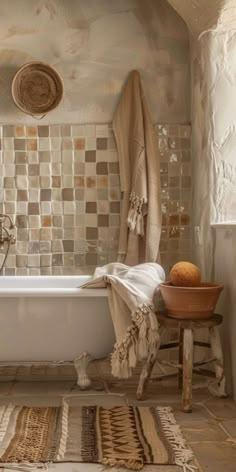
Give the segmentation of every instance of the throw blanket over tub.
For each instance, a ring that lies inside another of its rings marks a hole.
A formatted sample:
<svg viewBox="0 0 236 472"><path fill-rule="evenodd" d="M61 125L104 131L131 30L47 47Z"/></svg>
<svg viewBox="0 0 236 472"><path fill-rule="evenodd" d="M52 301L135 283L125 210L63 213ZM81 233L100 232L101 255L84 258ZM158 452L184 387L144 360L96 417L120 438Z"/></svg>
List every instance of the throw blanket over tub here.
<svg viewBox="0 0 236 472"><path fill-rule="evenodd" d="M138 71L132 71L129 76L126 83L113 120L113 127L117 144L120 169L121 188L123 199L121 213L121 222L118 253L118 260L129 265L133 265L143 262L154 262L158 261L161 226L161 205L160 182L160 167L158 147L153 125L144 95Z"/></svg>
<svg viewBox="0 0 236 472"><path fill-rule="evenodd" d="M151 263L141 264L133 267L129 267L121 263L112 263L105 266L96 268L94 275L92 280L81 286L84 288L97 288L108 287L109 305L113 322L116 338L116 342L111 359L112 369L112 374L117 377L122 378L128 378L132 373L132 368L134 368L139 360L146 359L150 353L155 352L159 347L160 342L158 330L158 324L154 309L153 300L160 283L165 280L165 274L163 268L159 265L155 263Z"/></svg>

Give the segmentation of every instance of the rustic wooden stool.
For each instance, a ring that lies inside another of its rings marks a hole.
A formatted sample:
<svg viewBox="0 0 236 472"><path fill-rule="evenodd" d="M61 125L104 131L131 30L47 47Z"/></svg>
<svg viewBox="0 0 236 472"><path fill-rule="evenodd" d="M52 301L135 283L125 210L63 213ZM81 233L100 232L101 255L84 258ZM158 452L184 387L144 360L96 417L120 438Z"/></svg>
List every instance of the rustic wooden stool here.
<svg viewBox="0 0 236 472"><path fill-rule="evenodd" d="M161 328L171 329L169 328L179 329L179 342L171 342L167 344L161 344L160 349L168 349L179 346L179 363L165 361L165 365L179 368L179 387L182 388L182 394L183 410L190 413L192 409L192 372L204 375L210 376L215 375L210 371L199 369L199 367L205 364L214 363L216 380L218 380L218 396L223 397L227 396L226 392L223 355L220 338L217 326L222 323L222 316L218 314L214 314L210 319L195 320L172 318L163 313L156 315ZM140 401L143 397L144 390L151 375L152 370L158 356L151 354L144 366L140 378L137 394L137 397ZM211 348L213 357L207 360L197 362L193 363L193 345ZM194 330L208 328L209 332L210 343L194 341Z"/></svg>

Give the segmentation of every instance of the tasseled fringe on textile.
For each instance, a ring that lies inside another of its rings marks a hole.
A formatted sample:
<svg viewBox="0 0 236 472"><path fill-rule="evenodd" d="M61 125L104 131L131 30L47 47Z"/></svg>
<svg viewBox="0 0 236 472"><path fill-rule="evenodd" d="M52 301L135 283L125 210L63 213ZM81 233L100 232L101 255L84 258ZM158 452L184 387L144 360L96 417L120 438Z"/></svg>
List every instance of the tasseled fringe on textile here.
<svg viewBox="0 0 236 472"><path fill-rule="evenodd" d="M173 449L175 458L175 464L183 468L183 472L187 472L188 471L193 472L198 470L196 466L189 464L194 458L193 452L187 445L182 433L179 425L177 424L171 409L170 407L157 407L157 411L159 415L161 422L163 430Z"/></svg>
<svg viewBox="0 0 236 472"><path fill-rule="evenodd" d="M142 212L142 208L144 203L148 203L146 199L142 197L140 197L133 192L131 192L130 197L130 203L131 201L130 208L128 214L127 220L128 226L130 230L141 236L144 236L144 220Z"/></svg>
<svg viewBox="0 0 236 472"><path fill-rule="evenodd" d="M111 467L126 467L127 469L136 470L140 470L142 469L144 464L143 463L142 461L138 461L134 459L126 460L112 459L104 458L102 462L103 464L103 465Z"/></svg>
<svg viewBox="0 0 236 472"><path fill-rule="evenodd" d="M160 341L158 330L158 322L152 305L142 304L136 311L131 314L132 321L132 325L128 328L125 339L119 344L116 343L111 358L112 375L119 378L129 378L132 373L132 368L136 367L138 361L142 360L147 358L149 353L156 352Z"/></svg>
<svg viewBox="0 0 236 472"><path fill-rule="evenodd" d="M63 460L64 458L68 436L68 422L69 408L69 404L65 401L63 402L62 421L62 428L60 441L59 448L57 456L57 460Z"/></svg>

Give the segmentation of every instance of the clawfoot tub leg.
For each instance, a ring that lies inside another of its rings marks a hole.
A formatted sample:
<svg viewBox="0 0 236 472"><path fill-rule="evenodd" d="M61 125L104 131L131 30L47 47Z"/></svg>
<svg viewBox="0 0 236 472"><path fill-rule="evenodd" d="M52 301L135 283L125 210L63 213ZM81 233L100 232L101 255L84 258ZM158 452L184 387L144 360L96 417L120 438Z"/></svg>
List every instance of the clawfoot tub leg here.
<svg viewBox="0 0 236 472"><path fill-rule="evenodd" d="M92 356L86 352L83 352L79 357L74 359L74 366L76 370L78 378L77 379L77 384L82 390L86 390L91 384L91 381L88 376L87 372L87 368L89 364L89 363L92 359Z"/></svg>

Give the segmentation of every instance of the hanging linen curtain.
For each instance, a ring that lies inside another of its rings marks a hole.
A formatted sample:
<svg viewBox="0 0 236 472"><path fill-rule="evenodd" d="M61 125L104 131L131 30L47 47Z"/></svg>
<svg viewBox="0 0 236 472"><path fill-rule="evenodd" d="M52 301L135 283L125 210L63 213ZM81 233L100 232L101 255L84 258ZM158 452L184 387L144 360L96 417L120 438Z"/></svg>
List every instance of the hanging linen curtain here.
<svg viewBox="0 0 236 472"><path fill-rule="evenodd" d="M121 218L118 254L118 261L130 265L134 265L144 262L155 262L159 260L159 246L161 230L161 205L160 182L160 162L157 143L152 122L144 95L139 73L133 70L129 76L124 87L113 121L113 127L117 145L120 170L120 176L122 197Z"/></svg>

